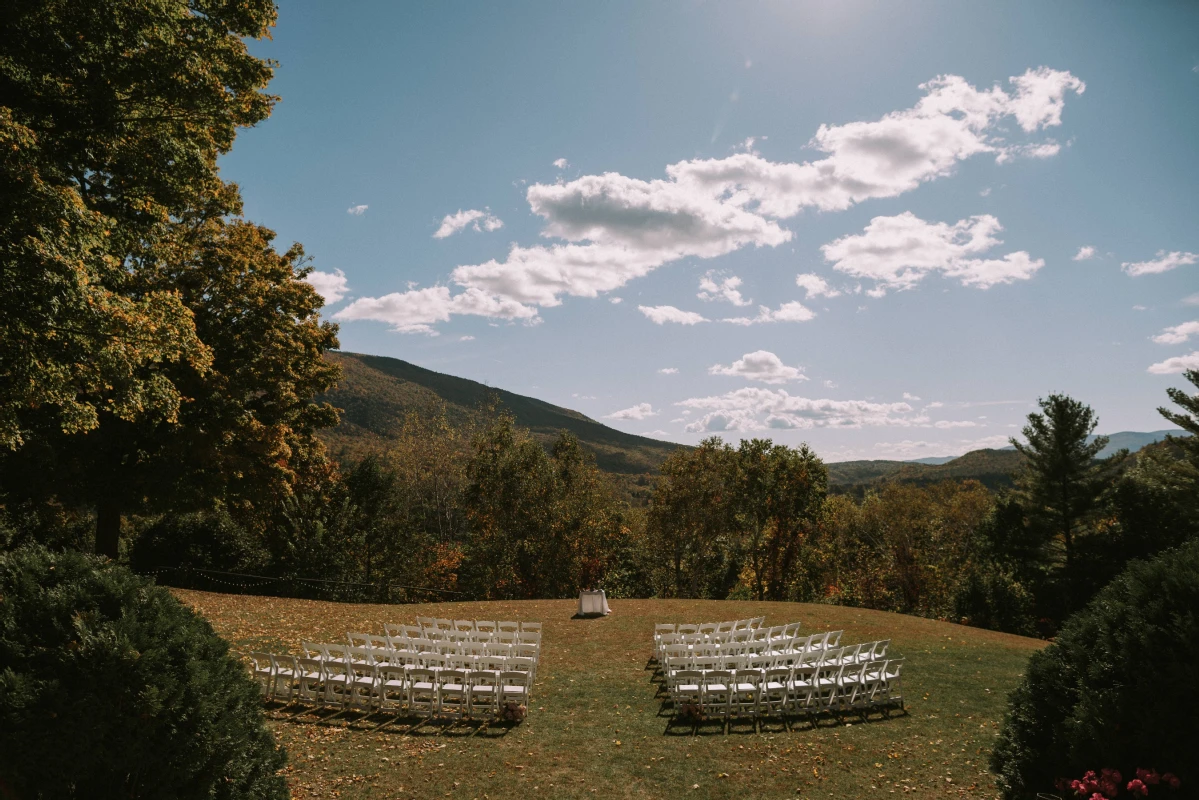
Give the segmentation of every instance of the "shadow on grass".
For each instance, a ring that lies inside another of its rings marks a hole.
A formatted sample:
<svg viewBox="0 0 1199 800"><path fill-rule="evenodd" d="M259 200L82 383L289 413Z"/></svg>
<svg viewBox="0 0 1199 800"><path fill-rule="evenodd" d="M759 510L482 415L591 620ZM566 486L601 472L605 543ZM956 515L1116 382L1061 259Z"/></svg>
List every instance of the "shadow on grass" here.
<svg viewBox="0 0 1199 800"><path fill-rule="evenodd" d="M271 703L266 706L268 717L273 720L304 726L339 728L371 733L381 733L420 737L501 739L521 723L497 719L477 719L466 717L422 717L409 714L396 714L383 712Z"/></svg>

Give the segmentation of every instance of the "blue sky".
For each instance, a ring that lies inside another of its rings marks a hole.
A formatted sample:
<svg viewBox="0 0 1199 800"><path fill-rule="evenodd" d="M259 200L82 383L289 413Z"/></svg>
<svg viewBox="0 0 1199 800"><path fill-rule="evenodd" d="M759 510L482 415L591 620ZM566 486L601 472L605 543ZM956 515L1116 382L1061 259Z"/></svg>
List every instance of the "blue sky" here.
<svg viewBox="0 0 1199 800"><path fill-rule="evenodd" d="M1038 396L1064 391L1094 406L1103 432L1168 428L1155 411L1185 366L1199 363L1199 4L1064 3L541 3L461 4L283 2L273 40L253 48L280 63L271 90L283 98L270 120L241 134L221 171L243 188L247 216L306 246L345 350L386 355L574 408L623 430L689 444L711 434L810 443L825 459L914 458L995 446L1017 431Z"/></svg>

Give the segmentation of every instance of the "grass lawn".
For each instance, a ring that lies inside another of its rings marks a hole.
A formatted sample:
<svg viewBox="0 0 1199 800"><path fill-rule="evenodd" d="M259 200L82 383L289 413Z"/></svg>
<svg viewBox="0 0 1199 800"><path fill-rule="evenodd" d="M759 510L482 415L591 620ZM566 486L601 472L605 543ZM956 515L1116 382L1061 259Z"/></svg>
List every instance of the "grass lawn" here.
<svg viewBox="0 0 1199 800"><path fill-rule="evenodd" d="M270 725L290 753L287 774L295 797L390 798L699 798L860 797L888 795L994 797L997 793L985 764L1007 700L1038 640L882 612L808 604L664 600L611 601L613 615L603 619L574 620L574 600L434 604L405 606L357 605L176 590L177 596L203 613L240 654L259 649L298 653L300 640L341 642L347 630L381 633L383 622L412 622L416 615L456 618L540 620L544 623L541 661L528 718L518 726L427 723L413 730L414 720L387 721L386 716L303 712L296 706L269 710ZM801 620L805 632L844 628L843 644L891 637L890 655L905 655L904 684L907 713L844 718L820 717L814 727L802 716L785 726L774 719L756 729L751 722L674 726L648 662L654 622L717 621L766 615L768 626Z"/></svg>

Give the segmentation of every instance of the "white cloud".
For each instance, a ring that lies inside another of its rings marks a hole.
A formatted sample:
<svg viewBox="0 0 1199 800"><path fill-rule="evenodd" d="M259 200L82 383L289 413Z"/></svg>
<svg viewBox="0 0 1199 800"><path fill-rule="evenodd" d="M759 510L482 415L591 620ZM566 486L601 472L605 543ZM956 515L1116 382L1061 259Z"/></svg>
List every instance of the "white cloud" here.
<svg viewBox="0 0 1199 800"><path fill-rule="evenodd" d="M1174 326L1165 328L1162 333L1151 338L1155 343L1162 344L1178 344L1185 343L1193 335L1199 335L1199 321L1190 321Z"/></svg>
<svg viewBox="0 0 1199 800"><path fill-rule="evenodd" d="M745 326L763 323L780 322L801 322L808 321L815 317L814 313L797 300L780 305L779 309L773 310L766 306L759 306L759 314L755 317L723 318L722 322Z"/></svg>
<svg viewBox="0 0 1199 800"><path fill-rule="evenodd" d="M623 302L623 299L620 297L609 297L609 302L613 304L619 304Z"/></svg>
<svg viewBox="0 0 1199 800"><path fill-rule="evenodd" d="M1082 246L1072 258L1075 261L1082 261L1092 259L1096 252L1096 248L1088 245L1089 246Z"/></svg>
<svg viewBox="0 0 1199 800"><path fill-rule="evenodd" d="M526 195L531 210L545 220L542 236L559 242L529 246L513 245L504 259L458 266L450 276L459 286L524 304L558 306L563 296L594 297L621 287L667 263L688 257L713 258L747 247L776 247L794 236L777 222L806 209L841 210L868 199L893 197L951 173L960 161L983 152L1004 159L1029 147L1000 139L1002 119L1013 116L1026 133L1060 124L1065 95L1084 91L1084 84L1068 72L1041 67L1009 80L1013 89L976 89L959 76L940 76L920 86L924 94L914 106L873 120L819 126L809 145L824 157L804 163L771 162L754 153L740 152L725 158L682 161L666 167L666 179L641 180L616 173L583 176L568 182L529 185ZM979 263L980 284L1033 269L1013 253L1004 260ZM461 213L447 217L438 233L447 236L475 220L460 221Z"/></svg>
<svg viewBox="0 0 1199 800"><path fill-rule="evenodd" d="M345 297L349 290L347 278L342 270L337 269L333 272L312 271L302 279L309 284L323 297L326 304L335 303Z"/></svg>
<svg viewBox="0 0 1199 800"><path fill-rule="evenodd" d="M433 234L433 238L443 239L453 235L463 230L468 226L477 232L485 231L490 232L503 228L503 221L486 210L471 209L469 210L460 210L454 214L449 214L444 217L438 230Z"/></svg>
<svg viewBox="0 0 1199 800"><path fill-rule="evenodd" d="M1199 370L1199 349L1186 355L1173 357L1151 365L1147 371L1153 374L1169 374L1180 373L1187 370Z"/></svg>
<svg viewBox="0 0 1199 800"><path fill-rule="evenodd" d="M369 206L365 204L354 205L347 208L347 213L351 215L361 216L368 210Z"/></svg>
<svg viewBox="0 0 1199 800"><path fill-rule="evenodd" d="M838 388L838 384L831 380L823 380L823 384L826 388L833 389Z"/></svg>
<svg viewBox="0 0 1199 800"><path fill-rule="evenodd" d="M992 192L992 187L986 187L979 191L979 197L988 197Z"/></svg>
<svg viewBox="0 0 1199 800"><path fill-rule="evenodd" d="M786 390L748 387L721 395L688 399L674 404L704 414L686 427L687 432L750 431L773 429L803 429L817 427L857 428L868 426L893 426L908 427L928 422L926 417L914 415L912 407L906 403L875 403L859 400L812 399L790 395Z"/></svg>
<svg viewBox="0 0 1199 800"><path fill-rule="evenodd" d="M530 185L526 194L531 210L545 219L544 236L568 242L549 246L513 247L505 260L457 267L452 276L457 283L539 305L557 305L562 295L591 297L619 287L667 263L685 257L712 258L748 246L777 246L793 237L776 223L805 209L840 210L870 198L892 197L950 173L959 161L979 153L1004 154L1013 148L992 137L992 131L1004 116L1014 116L1027 132L1059 124L1065 93L1083 91L1085 85L1069 73L1039 68L1012 79L1012 94L996 86L982 92L956 76L941 76L921 86L926 95L912 108L888 114L876 121L820 126L810 145L827 156L814 162L776 163L751 153L738 153L726 158L677 162L665 168L669 179L642 180L614 173L584 176L564 183Z"/></svg>
<svg viewBox="0 0 1199 800"><path fill-rule="evenodd" d="M970 451L987 448L1002 448L1008 445L1007 436L995 435L976 439L961 439L946 441L905 440L897 442L878 442L873 446L876 453L893 458L902 459L941 456L957 456Z"/></svg>
<svg viewBox="0 0 1199 800"><path fill-rule="evenodd" d="M742 280L737 276L733 276L720 280L715 271L711 270L700 278L698 298L705 301L724 300L736 306L745 306L750 305L752 301L743 298L738 288L742 284Z"/></svg>
<svg viewBox="0 0 1199 800"><path fill-rule="evenodd" d="M907 392L903 392L902 397L905 401L915 402L920 401L920 397Z"/></svg>
<svg viewBox="0 0 1199 800"><path fill-rule="evenodd" d="M738 377L769 384L780 384L792 381L808 380L802 369L785 365L778 356L768 351L760 350L745 355L728 366L717 364L709 368L709 374Z"/></svg>
<svg viewBox="0 0 1199 800"><path fill-rule="evenodd" d="M652 437L661 437L668 436L671 434L669 432L662 430L653 430L640 434L641 436Z"/></svg>
<svg viewBox="0 0 1199 800"><path fill-rule="evenodd" d="M1199 293L1196 293L1183 298L1182 298L1181 302L1186 305L1199 306Z"/></svg>
<svg viewBox="0 0 1199 800"><path fill-rule="evenodd" d="M979 427L977 422L966 420L956 421L944 420L940 420L932 424L934 428L941 429L966 428Z"/></svg>
<svg viewBox="0 0 1199 800"><path fill-rule="evenodd" d="M924 409L934 409L943 407L944 403L940 401L934 401L925 405Z"/></svg>
<svg viewBox="0 0 1199 800"><path fill-rule="evenodd" d="M559 158L553 161L552 164L554 167L560 170L566 169L569 165L568 159L564 158Z"/></svg>
<svg viewBox="0 0 1199 800"><path fill-rule="evenodd" d="M806 292L805 299L809 300L822 296L830 298L840 296L841 292L837 290L830 288L829 284L822 278L815 274L809 273L805 273L796 275L796 284Z"/></svg>
<svg viewBox="0 0 1199 800"><path fill-rule="evenodd" d="M878 283L875 289L910 289L931 272L938 271L946 276L959 279L963 285L986 289L998 284L1029 279L1044 263L1042 259L1032 260L1026 251L1011 252L999 259L970 258L1003 243L995 235L1003 228L992 215L977 215L953 224L923 221L909 211L892 217L877 216L872 219L862 234L848 235L822 246L823 256L834 264L834 268L857 278L872 279Z"/></svg>
<svg viewBox="0 0 1199 800"><path fill-rule="evenodd" d="M669 375L673 375L678 373L680 371L676 368L672 367L662 368L657 370L658 374Z"/></svg>
<svg viewBox="0 0 1199 800"><path fill-rule="evenodd" d="M1016 158L1034 158L1041 159L1050 158L1057 155L1061 149L1061 145L1052 139L1042 143L1008 146L1002 148L996 158L997 163L1002 164Z"/></svg>
<svg viewBox="0 0 1199 800"><path fill-rule="evenodd" d="M1147 310L1147 307L1143 305L1138 304L1132 306L1132 310L1137 311L1143 311Z"/></svg>
<svg viewBox="0 0 1199 800"><path fill-rule="evenodd" d="M653 322L660 325L669 322L690 325L708 321L703 316L697 313L684 311L672 306L665 305L661 306L638 306L639 311Z"/></svg>
<svg viewBox="0 0 1199 800"><path fill-rule="evenodd" d="M659 412L655 411L650 403L641 403L629 408L619 410L607 415L603 418L617 420L643 420L657 415Z"/></svg>
<svg viewBox="0 0 1199 800"><path fill-rule="evenodd" d="M472 335L462 335L459 340L462 341L472 341L476 338Z"/></svg>
<svg viewBox="0 0 1199 800"><path fill-rule="evenodd" d="M476 289L470 289L452 297L448 287L439 286L394 293L377 298L359 298L334 315L334 319L342 321L370 320L389 323L396 332L436 334L432 324L448 321L452 315L475 315L493 319L522 319L532 323L538 316L537 310L507 298L491 296Z"/></svg>
<svg viewBox="0 0 1199 800"><path fill-rule="evenodd" d="M1156 253L1156 258L1142 262L1125 262L1121 265L1123 270L1130 276L1137 276L1163 273L1174 269L1180 266L1194 264L1199 259L1199 255L1190 252L1174 251L1168 253L1162 249Z"/></svg>

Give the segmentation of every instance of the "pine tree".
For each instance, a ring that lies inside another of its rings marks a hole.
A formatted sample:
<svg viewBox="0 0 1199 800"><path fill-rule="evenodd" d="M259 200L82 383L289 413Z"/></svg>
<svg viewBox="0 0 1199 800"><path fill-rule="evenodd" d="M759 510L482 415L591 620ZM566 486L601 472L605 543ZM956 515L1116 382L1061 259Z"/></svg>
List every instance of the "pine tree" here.
<svg viewBox="0 0 1199 800"><path fill-rule="evenodd" d="M1108 445L1108 438L1101 435L1087 442L1099 421L1090 407L1065 395L1054 394L1038 401L1042 413L1031 413L1022 432L1027 441L1023 443L1014 438L1009 441L1024 457L1024 465L1017 479L1018 495L1031 524L1042 531L1047 538L1061 544L1067 569L1073 565L1076 538L1093 516L1104 493L1111 484L1113 473L1127 455L1124 450L1099 462L1096 456Z"/></svg>

